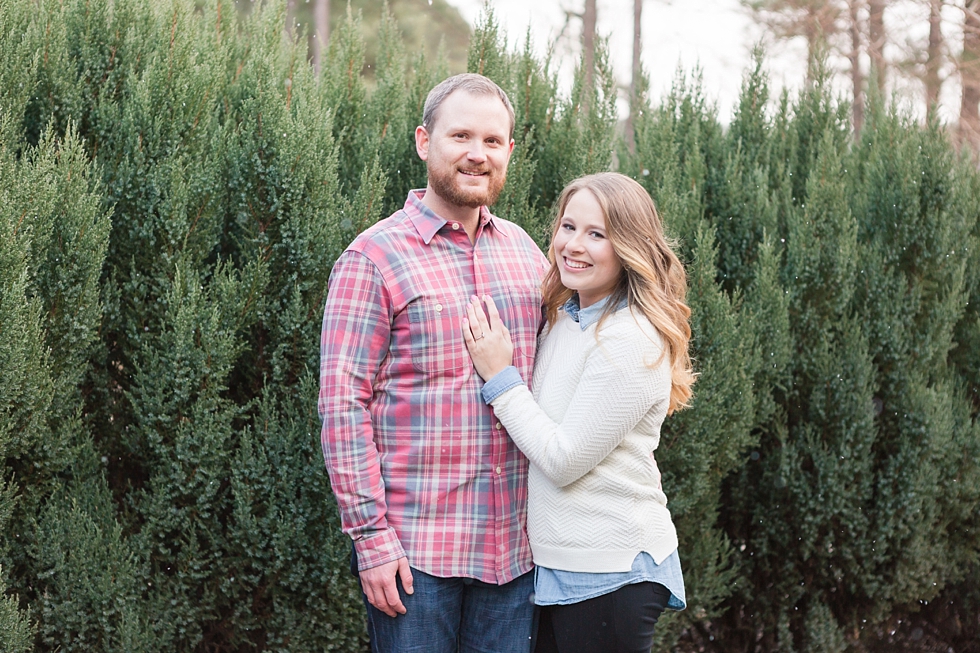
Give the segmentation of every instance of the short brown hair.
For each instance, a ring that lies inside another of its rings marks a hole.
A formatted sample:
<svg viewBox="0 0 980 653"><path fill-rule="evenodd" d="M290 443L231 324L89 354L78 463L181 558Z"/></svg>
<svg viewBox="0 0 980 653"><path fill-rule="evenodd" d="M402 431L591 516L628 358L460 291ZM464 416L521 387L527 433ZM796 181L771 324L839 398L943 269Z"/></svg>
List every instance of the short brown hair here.
<svg viewBox="0 0 980 653"><path fill-rule="evenodd" d="M448 78L434 87L428 94L423 108L422 125L426 130L431 130L437 116L438 109L447 97L457 90L462 90L475 95L494 96L501 100L508 113L510 120L510 126L509 137L513 135L515 120L515 115L513 107L506 93L494 82L485 76L474 73L461 73Z"/></svg>

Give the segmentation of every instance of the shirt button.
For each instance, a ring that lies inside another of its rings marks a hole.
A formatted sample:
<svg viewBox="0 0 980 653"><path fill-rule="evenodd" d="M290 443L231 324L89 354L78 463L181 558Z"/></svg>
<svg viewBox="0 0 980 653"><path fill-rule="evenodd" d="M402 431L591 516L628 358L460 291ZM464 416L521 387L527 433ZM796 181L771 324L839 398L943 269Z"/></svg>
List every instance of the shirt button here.
<svg viewBox="0 0 980 653"><path fill-rule="evenodd" d="M454 230L458 230L460 227L459 223L452 223L452 229Z"/></svg>
<svg viewBox="0 0 980 653"><path fill-rule="evenodd" d="M443 310L443 306L440 304L436 304L435 309L437 312L441 312Z"/></svg>
<svg viewBox="0 0 980 653"><path fill-rule="evenodd" d="M497 466L495 470L496 474L501 474L501 470L502 471L500 466Z"/></svg>
<svg viewBox="0 0 980 653"><path fill-rule="evenodd" d="M499 430L502 426L500 422L498 422L495 424L495 428Z"/></svg>

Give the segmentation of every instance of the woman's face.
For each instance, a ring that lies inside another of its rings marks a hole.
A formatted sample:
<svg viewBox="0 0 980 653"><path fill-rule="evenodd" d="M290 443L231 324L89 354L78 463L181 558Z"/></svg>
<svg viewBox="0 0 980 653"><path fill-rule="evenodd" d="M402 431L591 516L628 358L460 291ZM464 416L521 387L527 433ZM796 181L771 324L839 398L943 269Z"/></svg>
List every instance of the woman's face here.
<svg viewBox="0 0 980 653"><path fill-rule="evenodd" d="M585 188L576 192L569 200L560 219L558 228L553 239L552 246L562 283L566 287L579 293L580 307L585 308L601 300L611 293L617 285L622 271L622 266L607 236L605 217L599 204L592 192Z"/></svg>

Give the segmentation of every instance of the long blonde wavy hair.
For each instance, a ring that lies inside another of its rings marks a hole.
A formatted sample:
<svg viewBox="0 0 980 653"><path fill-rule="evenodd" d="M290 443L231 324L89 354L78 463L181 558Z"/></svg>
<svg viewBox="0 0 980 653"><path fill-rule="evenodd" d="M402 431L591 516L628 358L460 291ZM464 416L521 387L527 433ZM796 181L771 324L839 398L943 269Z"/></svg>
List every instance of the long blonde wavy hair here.
<svg viewBox="0 0 980 653"><path fill-rule="evenodd" d="M669 356L671 367L671 391L667 414L688 406L696 378L688 351L691 332L689 321L691 310L685 303L686 289L686 273L664 233L660 218L652 199L639 183L623 174L608 172L581 177L568 184L559 197L552 233L552 243L569 200L577 192L588 191L595 197L604 214L607 236L622 266L622 272L618 284L612 292L597 326L597 334L603 322L625 298L631 310L641 312L658 331L664 342L664 356ZM552 244L548 254L551 265L544 279L542 288L547 319L552 325L556 322L559 310L575 292L561 283L557 257Z"/></svg>

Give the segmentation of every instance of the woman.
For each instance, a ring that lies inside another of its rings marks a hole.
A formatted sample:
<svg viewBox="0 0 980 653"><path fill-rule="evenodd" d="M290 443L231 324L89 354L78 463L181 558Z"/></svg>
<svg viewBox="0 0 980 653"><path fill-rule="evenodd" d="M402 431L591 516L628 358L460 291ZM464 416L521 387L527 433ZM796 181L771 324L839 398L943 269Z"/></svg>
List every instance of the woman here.
<svg viewBox="0 0 980 653"><path fill-rule="evenodd" d="M464 338L478 374L485 379L484 398L529 460L528 532L536 569L535 602L542 607L537 650L565 653L650 651L655 624L663 610L686 607L676 537L653 452L658 447L661 423L668 414L687 405L695 378L688 353L690 309L685 305L686 275L680 262L670 248L652 200L638 183L616 172L582 177L566 187L560 197L543 291L548 327L537 352L532 393L511 364L513 346L490 297L471 299L463 325Z"/></svg>

